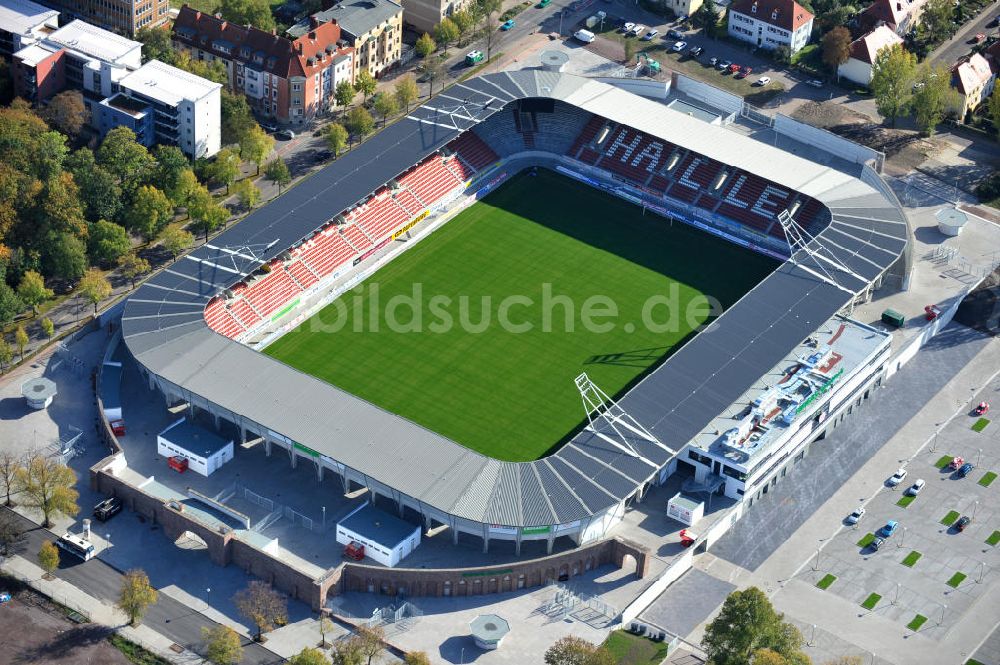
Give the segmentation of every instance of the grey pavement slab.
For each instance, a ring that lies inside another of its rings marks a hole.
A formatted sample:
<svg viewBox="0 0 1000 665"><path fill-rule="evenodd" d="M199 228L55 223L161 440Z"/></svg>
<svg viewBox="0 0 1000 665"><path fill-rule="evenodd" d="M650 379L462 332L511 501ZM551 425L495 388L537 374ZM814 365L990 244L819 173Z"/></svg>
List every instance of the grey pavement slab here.
<svg viewBox="0 0 1000 665"><path fill-rule="evenodd" d="M951 324L927 344L916 359L903 367L882 389L877 391L824 439L813 444L804 464L797 464L785 483L780 483L754 505L729 533L712 547L713 554L749 570L756 570L782 543L785 537L800 526L849 478L938 392L940 388L989 343L989 337L958 324Z"/></svg>
<svg viewBox="0 0 1000 665"><path fill-rule="evenodd" d="M972 658L982 665L1000 665L1000 627L996 627L987 639L973 654Z"/></svg>
<svg viewBox="0 0 1000 665"><path fill-rule="evenodd" d="M648 621L678 636L686 637L714 611L737 586L716 578L698 569L691 569L669 587L640 615L640 619Z"/></svg>

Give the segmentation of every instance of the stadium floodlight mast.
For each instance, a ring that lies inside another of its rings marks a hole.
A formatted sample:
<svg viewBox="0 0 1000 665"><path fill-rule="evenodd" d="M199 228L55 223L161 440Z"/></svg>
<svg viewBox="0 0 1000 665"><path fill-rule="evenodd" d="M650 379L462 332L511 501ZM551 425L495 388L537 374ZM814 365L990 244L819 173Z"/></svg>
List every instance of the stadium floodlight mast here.
<svg viewBox="0 0 1000 665"><path fill-rule="evenodd" d="M816 238L798 224L790 211L787 209L778 214L777 221L781 226L790 249L790 256L789 261L823 281L854 295L854 293L839 283L826 268L824 264L831 266L835 270L845 273L864 283L868 280L849 268L842 262ZM817 273L813 268L805 265L794 257L800 251L814 259L815 265L822 274Z"/></svg>
<svg viewBox="0 0 1000 665"><path fill-rule="evenodd" d="M636 449L622 430L627 430L633 434L654 444L674 456L677 452L662 443L640 424L593 382L585 372L575 377L575 383L580 393L588 421L588 429L596 435L627 454L637 458L657 469L657 464L642 456Z"/></svg>

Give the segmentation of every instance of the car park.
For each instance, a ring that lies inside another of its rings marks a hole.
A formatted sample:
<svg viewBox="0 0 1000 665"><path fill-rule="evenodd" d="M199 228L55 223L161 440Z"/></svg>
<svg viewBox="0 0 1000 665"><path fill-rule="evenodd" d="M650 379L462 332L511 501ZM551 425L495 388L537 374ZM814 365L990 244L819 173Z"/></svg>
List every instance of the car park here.
<svg viewBox="0 0 1000 665"><path fill-rule="evenodd" d="M925 485L925 481L922 479L918 479L906 490L904 494L910 496L917 496Z"/></svg>
<svg viewBox="0 0 1000 665"><path fill-rule="evenodd" d="M93 514L96 519L103 522L108 520L122 510L123 504L120 498L114 497L110 497L96 504L93 510Z"/></svg>
<svg viewBox="0 0 1000 665"><path fill-rule="evenodd" d="M508 19L500 26L500 30L504 31L508 31L515 27L516 23L515 19Z"/></svg>
<svg viewBox="0 0 1000 665"><path fill-rule="evenodd" d="M846 520L848 524L853 525L858 523L862 519L866 512L865 506L860 506L853 511L853 512L849 514Z"/></svg>
<svg viewBox="0 0 1000 665"><path fill-rule="evenodd" d="M574 38L579 41L586 44L592 43L595 39L595 34L588 30L582 29L574 33Z"/></svg>
<svg viewBox="0 0 1000 665"><path fill-rule="evenodd" d="M824 84L822 80L818 79L812 79L805 82L809 85L815 88L822 88Z"/></svg>
<svg viewBox="0 0 1000 665"><path fill-rule="evenodd" d="M762 76L754 84L762 87L768 85L771 81L770 77Z"/></svg>
<svg viewBox="0 0 1000 665"><path fill-rule="evenodd" d="M700 56L703 52L703 48L698 46L690 48L688 52L690 56L695 57Z"/></svg>
<svg viewBox="0 0 1000 665"><path fill-rule="evenodd" d="M889 538L897 531L899 527L899 523L895 520L889 520L877 533L877 535L883 538Z"/></svg>
<svg viewBox="0 0 1000 665"><path fill-rule="evenodd" d="M962 516L959 520L955 522L954 527L958 532L963 532L967 526L971 523L971 519L967 516Z"/></svg>
<svg viewBox="0 0 1000 665"><path fill-rule="evenodd" d="M650 29L641 39L644 41L650 41L658 35L659 31L656 29Z"/></svg>
<svg viewBox="0 0 1000 665"><path fill-rule="evenodd" d="M976 467L971 463L966 461L956 472L956 476L959 478L965 478Z"/></svg>
<svg viewBox="0 0 1000 665"><path fill-rule="evenodd" d="M906 477L907 473L906 469L900 468L888 479L887 483L890 487L894 487L900 484Z"/></svg>

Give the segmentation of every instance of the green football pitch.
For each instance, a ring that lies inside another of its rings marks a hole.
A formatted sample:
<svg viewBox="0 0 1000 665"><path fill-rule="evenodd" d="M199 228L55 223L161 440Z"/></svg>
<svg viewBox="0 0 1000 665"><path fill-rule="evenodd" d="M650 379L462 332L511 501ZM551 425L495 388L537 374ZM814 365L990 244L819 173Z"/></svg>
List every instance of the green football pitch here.
<svg viewBox="0 0 1000 665"><path fill-rule="evenodd" d="M686 226L643 211L636 206L552 172L540 170L534 176L523 172L460 214L351 291L269 346L265 353L479 452L502 460L525 461L543 457L579 429L585 416L573 378L584 371L610 396L620 394L686 341L709 316L699 297L710 296L727 308L775 268L775 261Z"/></svg>

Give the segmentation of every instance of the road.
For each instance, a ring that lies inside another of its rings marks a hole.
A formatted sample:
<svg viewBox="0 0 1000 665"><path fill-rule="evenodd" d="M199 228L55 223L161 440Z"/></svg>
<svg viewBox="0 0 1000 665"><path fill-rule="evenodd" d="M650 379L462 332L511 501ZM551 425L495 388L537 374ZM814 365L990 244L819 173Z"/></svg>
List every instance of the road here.
<svg viewBox="0 0 1000 665"><path fill-rule="evenodd" d="M994 2L981 12L978 16L962 25L954 37L936 48L930 55L929 60L948 66L952 65L962 56L970 52L974 42L969 41L978 33L989 34L999 31L995 24L992 28L986 28L1000 13L1000 3Z"/></svg>
<svg viewBox="0 0 1000 665"><path fill-rule="evenodd" d="M202 650L202 629L219 625L197 612L161 592L157 602L150 607L141 623L197 654ZM113 604L122 585L122 573L98 558L82 562L61 551L61 563L54 575L94 597ZM29 556L39 551L43 541L56 541L53 534L7 508L0 508L14 517L25 531L27 539L22 551ZM267 665L284 662L282 658L257 643L244 639L242 664L253 665Z"/></svg>

